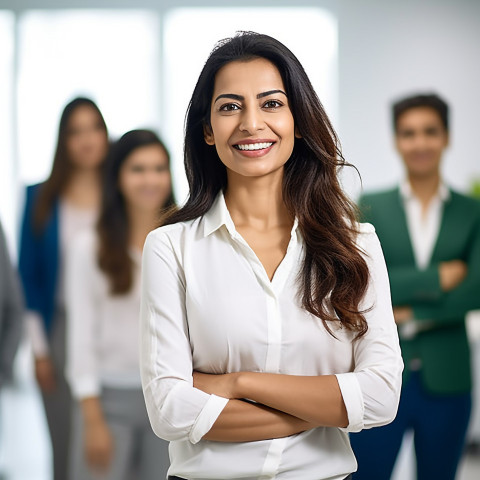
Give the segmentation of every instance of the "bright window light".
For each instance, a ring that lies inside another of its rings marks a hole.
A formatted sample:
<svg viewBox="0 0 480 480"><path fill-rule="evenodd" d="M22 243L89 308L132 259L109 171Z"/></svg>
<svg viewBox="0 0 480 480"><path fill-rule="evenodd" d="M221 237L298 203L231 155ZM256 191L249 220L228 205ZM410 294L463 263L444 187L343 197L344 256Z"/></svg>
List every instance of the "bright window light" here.
<svg viewBox="0 0 480 480"><path fill-rule="evenodd" d="M159 100L158 49L159 26L156 14L150 11L128 10L83 10L41 11L26 12L20 19L19 29L20 49L18 94L18 128L20 171L20 181L27 184L41 181L47 177L51 167L61 111L70 100L77 96L87 96L96 101L105 117L111 136L115 138L132 128L147 127L159 129Z"/></svg>
<svg viewBox="0 0 480 480"><path fill-rule="evenodd" d="M12 98L13 96L13 54L14 50L13 46L14 34L14 15L10 12L0 10L0 130L0 217L5 233L10 244L13 248L14 242L16 203L15 174L13 156L13 132L11 119L13 112Z"/></svg>
<svg viewBox="0 0 480 480"><path fill-rule="evenodd" d="M188 188L183 169L183 129L186 110L197 79L202 67L214 45L220 39L233 36L237 30L247 30L270 35L282 42L299 58L334 124L337 116L337 21L330 13L318 8L183 8L170 11L164 21L164 55L165 67L163 71L163 128L172 153L173 160L172 164L178 199L183 202L188 192Z"/></svg>

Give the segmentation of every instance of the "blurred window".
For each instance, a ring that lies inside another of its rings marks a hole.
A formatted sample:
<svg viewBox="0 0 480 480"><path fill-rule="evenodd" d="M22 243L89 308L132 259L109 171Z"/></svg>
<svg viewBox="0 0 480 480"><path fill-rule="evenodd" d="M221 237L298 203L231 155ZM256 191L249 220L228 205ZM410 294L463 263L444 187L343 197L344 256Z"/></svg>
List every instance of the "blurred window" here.
<svg viewBox="0 0 480 480"><path fill-rule="evenodd" d="M77 96L87 96L96 101L105 117L111 136L115 138L132 128L147 127L158 129L159 123L159 57L159 26L156 12L137 10L30 10L20 17L19 22L18 123L19 181L25 185L43 180L48 176L53 158L60 116L65 104Z"/></svg>

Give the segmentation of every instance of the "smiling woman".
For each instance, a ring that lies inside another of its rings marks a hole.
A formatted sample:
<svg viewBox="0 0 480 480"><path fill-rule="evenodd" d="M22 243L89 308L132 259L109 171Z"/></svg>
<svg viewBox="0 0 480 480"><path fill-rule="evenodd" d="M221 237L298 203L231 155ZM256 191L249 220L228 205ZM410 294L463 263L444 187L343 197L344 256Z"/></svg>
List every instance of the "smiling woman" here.
<svg viewBox="0 0 480 480"><path fill-rule="evenodd" d="M191 193L185 205L148 236L144 249L142 274L141 333L142 382L151 424L158 436L170 440L171 478L202 479L237 479L270 478L303 480L348 478L357 467L345 433L388 423L394 418L398 402L402 364L390 300L387 275L380 246L373 227L356 223L354 209L340 188L336 170L346 164L338 148L337 139L326 114L297 58L281 43L269 36L246 32L221 42L207 60L194 90L187 115L185 138L185 165Z"/></svg>

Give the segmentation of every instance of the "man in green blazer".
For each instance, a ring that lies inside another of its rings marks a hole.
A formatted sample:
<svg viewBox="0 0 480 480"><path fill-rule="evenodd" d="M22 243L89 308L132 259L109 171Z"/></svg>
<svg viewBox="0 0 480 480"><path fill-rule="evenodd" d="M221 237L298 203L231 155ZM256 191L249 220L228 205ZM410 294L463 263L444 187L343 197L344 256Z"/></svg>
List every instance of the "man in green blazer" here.
<svg viewBox="0 0 480 480"><path fill-rule="evenodd" d="M393 115L396 146L405 166L406 180L392 190L362 196L359 203L363 219L373 224L381 242L389 273L395 318L398 326L405 366L401 399L397 418L390 425L352 435L351 440L359 465L354 480L386 480L390 478L405 431L413 429L417 464L417 480L454 480L464 445L471 408L471 373L469 347L464 317L469 310L480 308L480 203L446 187L441 178L440 168L442 153L448 145L448 105L436 95L418 95L401 100L393 105Z"/></svg>

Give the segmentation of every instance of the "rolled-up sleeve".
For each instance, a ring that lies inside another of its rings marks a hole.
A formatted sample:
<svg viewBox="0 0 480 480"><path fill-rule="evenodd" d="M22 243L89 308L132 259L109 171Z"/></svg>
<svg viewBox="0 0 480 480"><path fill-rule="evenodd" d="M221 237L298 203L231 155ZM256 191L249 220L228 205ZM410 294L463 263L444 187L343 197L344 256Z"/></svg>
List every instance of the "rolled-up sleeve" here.
<svg viewBox="0 0 480 480"><path fill-rule="evenodd" d="M172 241L165 229L176 234L176 225L157 230L149 234L144 247L142 265L142 295L141 299L140 360L143 389L149 418L154 432L160 437L170 441L187 440L195 444L209 431L227 403L228 399L208 394L193 387L192 353L189 339L185 295L186 287L181 255L175 249L174 244L178 245L181 240Z"/></svg>
<svg viewBox="0 0 480 480"><path fill-rule="evenodd" d="M337 378L348 414L349 424L345 430L351 432L383 425L390 423L396 417L400 395L403 366L397 331L393 315L387 270L379 240L372 225L363 224L359 239L359 247L364 251L370 274L369 286L361 307L369 310L365 315L368 325L368 332L354 343L354 372L338 374Z"/></svg>

